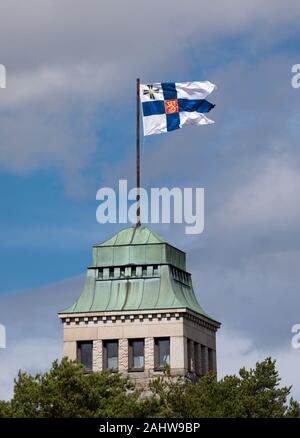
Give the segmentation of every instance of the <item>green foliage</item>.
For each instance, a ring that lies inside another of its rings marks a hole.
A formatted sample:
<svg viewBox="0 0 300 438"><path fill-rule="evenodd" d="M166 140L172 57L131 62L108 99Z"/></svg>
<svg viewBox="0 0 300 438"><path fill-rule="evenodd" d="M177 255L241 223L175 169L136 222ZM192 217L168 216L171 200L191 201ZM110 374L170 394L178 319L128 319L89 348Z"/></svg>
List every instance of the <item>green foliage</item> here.
<svg viewBox="0 0 300 438"><path fill-rule="evenodd" d="M170 377L170 370L166 369L163 376L155 379L151 382L149 390L143 393L134 387L133 383L119 374L108 371L97 373L85 374L81 365L63 358L61 362L55 361L48 372L33 376L21 371L15 381L14 396L10 402L0 401L0 417L45 417L49 418L66 417L91 417L102 418L135 417L144 418L148 417L173 418L227 417L260 418L300 417L300 407L298 402L292 399L288 402L291 387L280 387L280 380L274 359L268 358L257 364L253 370L240 369L238 376L227 376L218 382L215 374L209 372L195 384L183 378Z"/></svg>
<svg viewBox="0 0 300 438"><path fill-rule="evenodd" d="M1 401L0 399L0 418L8 418L12 416L11 403L9 402Z"/></svg>
<svg viewBox="0 0 300 438"><path fill-rule="evenodd" d="M300 418L300 405L297 401L292 398L291 397L290 402L285 416L288 418Z"/></svg>
<svg viewBox="0 0 300 438"><path fill-rule="evenodd" d="M18 378L15 382L14 397L11 402L13 417L45 417L49 418L70 417L95 417L99 418L123 416L128 417L133 416L139 393L133 386L131 382L120 375L109 371L98 373L84 374L82 366L65 358L59 363L55 360L50 371L43 374L31 376L23 372L19 372Z"/></svg>
<svg viewBox="0 0 300 438"><path fill-rule="evenodd" d="M239 417L246 418L262 418L299 417L300 413L299 404L292 399L288 405L287 400L292 387L279 387L280 379L276 367L276 362L269 357L262 362L256 364L256 368L248 371L244 368L240 369L239 376L227 376L218 382L214 373L208 373L194 385L182 380L172 381L168 378L157 379L151 386L154 393L161 401L157 416L178 418L182 417L193 418L206 417L235 418Z"/></svg>

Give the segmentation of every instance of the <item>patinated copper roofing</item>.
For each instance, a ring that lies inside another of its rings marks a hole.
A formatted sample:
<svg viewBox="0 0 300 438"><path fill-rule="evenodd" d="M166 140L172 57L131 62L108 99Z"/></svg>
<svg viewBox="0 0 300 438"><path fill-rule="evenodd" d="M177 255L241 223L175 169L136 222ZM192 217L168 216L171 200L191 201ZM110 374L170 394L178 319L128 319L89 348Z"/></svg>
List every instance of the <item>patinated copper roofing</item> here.
<svg viewBox="0 0 300 438"><path fill-rule="evenodd" d="M193 290L191 276L186 270L186 264L185 253L169 244L146 226L125 228L106 241L93 247L93 264L88 269L84 289L77 301L70 307L63 310L60 314L112 311L139 310L177 309L183 308L188 309L203 315L208 316L198 303Z"/></svg>

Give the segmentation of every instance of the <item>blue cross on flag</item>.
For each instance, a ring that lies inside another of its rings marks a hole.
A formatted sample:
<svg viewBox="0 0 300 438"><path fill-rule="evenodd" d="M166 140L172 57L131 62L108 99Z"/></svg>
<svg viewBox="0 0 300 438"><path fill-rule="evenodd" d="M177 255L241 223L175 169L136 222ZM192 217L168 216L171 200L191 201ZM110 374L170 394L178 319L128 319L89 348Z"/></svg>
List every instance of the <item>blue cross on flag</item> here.
<svg viewBox="0 0 300 438"><path fill-rule="evenodd" d="M208 118L205 114L209 112L215 105L207 101L206 98L216 87L214 84L208 81L201 82L188 82L182 83L168 82L148 84L140 84L140 96L142 104L144 135L158 134L175 130L180 128L187 124L202 125L214 123L214 121Z"/></svg>

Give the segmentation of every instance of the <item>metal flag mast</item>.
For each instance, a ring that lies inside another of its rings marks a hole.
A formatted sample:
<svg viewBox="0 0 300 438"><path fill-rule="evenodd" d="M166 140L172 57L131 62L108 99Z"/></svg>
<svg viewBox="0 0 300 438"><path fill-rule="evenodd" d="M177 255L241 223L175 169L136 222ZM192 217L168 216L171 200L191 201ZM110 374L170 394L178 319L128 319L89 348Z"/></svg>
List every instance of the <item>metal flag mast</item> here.
<svg viewBox="0 0 300 438"><path fill-rule="evenodd" d="M140 80L141 79L137 78L136 83L136 191L136 203L137 207L136 214L136 227L137 227L141 226L140 215Z"/></svg>

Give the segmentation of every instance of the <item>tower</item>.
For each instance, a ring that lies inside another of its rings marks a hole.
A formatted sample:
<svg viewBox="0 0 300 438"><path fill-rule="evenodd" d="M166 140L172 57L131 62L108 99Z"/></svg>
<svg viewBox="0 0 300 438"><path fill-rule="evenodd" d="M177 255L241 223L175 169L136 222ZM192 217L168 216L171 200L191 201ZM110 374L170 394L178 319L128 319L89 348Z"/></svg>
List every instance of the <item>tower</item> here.
<svg viewBox="0 0 300 438"><path fill-rule="evenodd" d="M191 275L186 269L186 258L184 252L172 246L147 227L139 226L124 229L105 242L93 247L93 264L88 268L84 289L76 302L70 307L58 313L63 323L64 339L64 355L72 359L76 359L84 365L86 372L99 371L108 368L129 376L138 383L144 385L153 377L162 373L167 365L172 376L185 376L194 380L211 370L216 372L216 332L221 324L207 315L198 303L193 290Z"/></svg>

